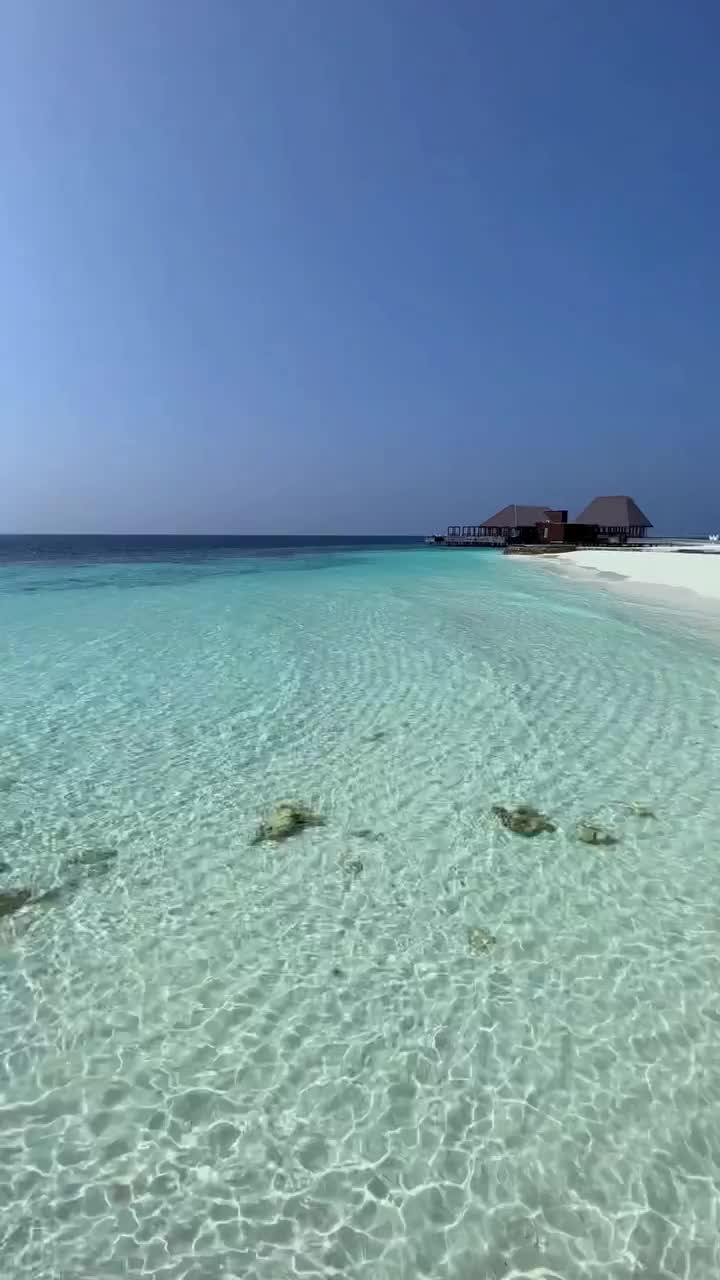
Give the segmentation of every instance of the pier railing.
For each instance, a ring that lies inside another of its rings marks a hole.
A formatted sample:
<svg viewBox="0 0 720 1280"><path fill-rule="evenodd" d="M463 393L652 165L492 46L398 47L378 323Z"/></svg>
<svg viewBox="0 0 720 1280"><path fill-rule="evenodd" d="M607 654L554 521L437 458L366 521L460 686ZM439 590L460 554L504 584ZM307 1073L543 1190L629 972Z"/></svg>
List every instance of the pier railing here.
<svg viewBox="0 0 720 1280"><path fill-rule="evenodd" d="M482 536L441 534L425 538L428 545L452 547L504 547L507 539L501 536L486 535Z"/></svg>

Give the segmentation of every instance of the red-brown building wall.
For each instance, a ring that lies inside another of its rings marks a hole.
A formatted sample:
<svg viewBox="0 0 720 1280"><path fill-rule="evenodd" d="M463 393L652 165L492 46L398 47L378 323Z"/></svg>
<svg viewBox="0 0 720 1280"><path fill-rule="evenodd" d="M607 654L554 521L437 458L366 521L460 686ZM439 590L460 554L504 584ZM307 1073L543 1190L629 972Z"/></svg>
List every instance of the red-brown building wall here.
<svg viewBox="0 0 720 1280"><path fill-rule="evenodd" d="M590 544L597 542L597 531L595 526L564 522L551 520L547 522L541 522L537 524L538 538L539 542L557 543Z"/></svg>

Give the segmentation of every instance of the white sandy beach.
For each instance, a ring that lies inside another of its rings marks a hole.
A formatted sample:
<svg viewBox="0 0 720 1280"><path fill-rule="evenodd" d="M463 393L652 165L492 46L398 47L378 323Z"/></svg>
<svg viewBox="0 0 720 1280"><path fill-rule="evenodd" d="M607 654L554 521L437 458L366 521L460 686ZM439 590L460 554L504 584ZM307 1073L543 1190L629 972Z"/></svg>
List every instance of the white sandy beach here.
<svg viewBox="0 0 720 1280"><path fill-rule="evenodd" d="M535 562L549 564L570 575L580 574L588 582L594 577L602 584L636 596L670 605L684 604L689 607L707 606L720 608L720 553L712 551L710 544L702 544L702 550L689 552L682 550L648 548L640 550L622 549L588 549L565 553L557 557L538 557Z"/></svg>

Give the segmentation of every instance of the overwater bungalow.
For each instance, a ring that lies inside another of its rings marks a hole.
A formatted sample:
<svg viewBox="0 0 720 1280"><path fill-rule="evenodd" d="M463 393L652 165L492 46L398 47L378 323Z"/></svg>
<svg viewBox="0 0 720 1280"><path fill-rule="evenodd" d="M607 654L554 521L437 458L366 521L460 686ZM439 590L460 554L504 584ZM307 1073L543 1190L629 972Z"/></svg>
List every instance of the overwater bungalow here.
<svg viewBox="0 0 720 1280"><path fill-rule="evenodd" d="M544 506L512 503L507 505L486 520L483 525L483 531L488 535L502 538L505 542L512 541L538 541L537 527L541 524L561 524L567 522L568 512Z"/></svg>
<svg viewBox="0 0 720 1280"><path fill-rule="evenodd" d="M652 524L633 499L627 496L596 497L573 522L568 522L568 511L535 504L508 504L478 525L448 526L447 533L426 539L431 544L449 546L531 546L537 544L548 546L615 545L645 537Z"/></svg>
<svg viewBox="0 0 720 1280"><path fill-rule="evenodd" d="M642 511L632 497L624 495L595 497L577 517L576 524L595 526L599 542L622 543L630 539L643 538L653 526L650 520Z"/></svg>

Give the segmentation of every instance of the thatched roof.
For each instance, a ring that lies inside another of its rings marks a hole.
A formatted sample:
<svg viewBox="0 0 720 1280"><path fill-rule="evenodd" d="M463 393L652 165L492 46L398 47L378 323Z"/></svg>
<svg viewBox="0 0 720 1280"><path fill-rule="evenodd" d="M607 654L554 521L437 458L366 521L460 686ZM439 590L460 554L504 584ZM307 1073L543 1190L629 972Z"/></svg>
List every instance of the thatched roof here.
<svg viewBox="0 0 720 1280"><path fill-rule="evenodd" d="M537 523L548 519L548 515L551 508L541 506L522 504L509 504L482 523L482 527L507 529L533 526Z"/></svg>
<svg viewBox="0 0 720 1280"><path fill-rule="evenodd" d="M596 525L607 528L628 528L633 527L652 528L652 523L630 496L602 496L594 499L577 517L577 523Z"/></svg>

